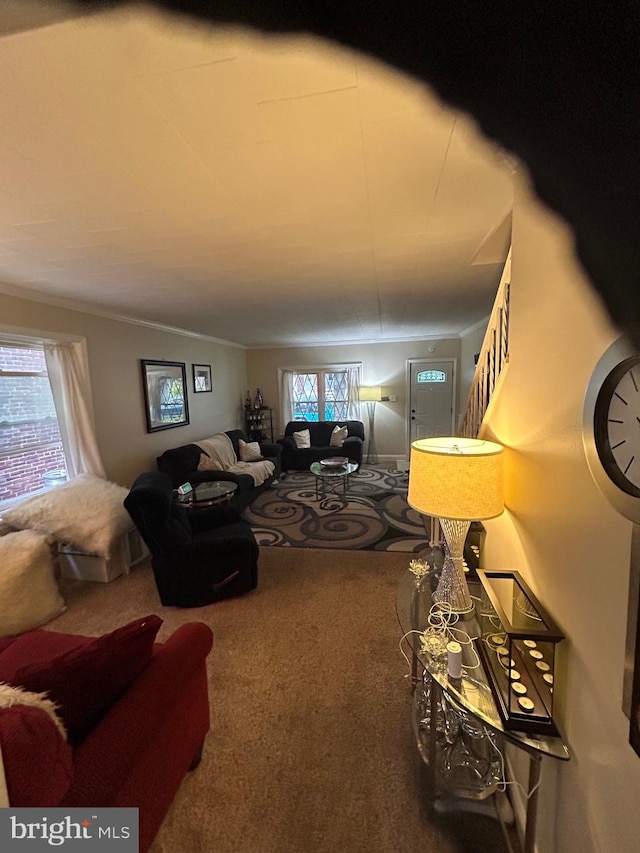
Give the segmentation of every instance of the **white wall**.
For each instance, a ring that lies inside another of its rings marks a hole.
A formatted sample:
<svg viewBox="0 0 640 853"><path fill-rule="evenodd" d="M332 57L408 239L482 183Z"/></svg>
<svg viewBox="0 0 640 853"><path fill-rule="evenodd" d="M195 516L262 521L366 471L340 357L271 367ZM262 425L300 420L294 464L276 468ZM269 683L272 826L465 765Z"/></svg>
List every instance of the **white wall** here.
<svg viewBox="0 0 640 853"><path fill-rule="evenodd" d="M566 229L534 201L522 184L516 192L511 289L510 362L500 391L493 399L484 434L506 444L506 514L487 524L485 567L519 569L567 636L559 646L561 674L555 696L573 756L567 764L545 759L539 812L538 849L544 853L620 853L640 849L640 759L628 744L629 724L621 709L629 567L631 524L613 510L597 488L588 470L582 443L582 415L585 392L593 368L616 334L574 261Z"/></svg>
<svg viewBox="0 0 640 853"><path fill-rule="evenodd" d="M97 439L108 478L128 487L137 474L156 467L155 458L164 450L203 438L221 430L242 426L242 395L247 383L244 349L217 343L205 338L198 338L115 320L6 295L0 293L0 324L47 332L86 337L93 396ZM142 358L186 362L190 425L147 434L140 362ZM193 394L192 363L203 363L212 365L213 393Z"/></svg>
<svg viewBox="0 0 640 853"><path fill-rule="evenodd" d="M266 405L273 406L279 415L278 386L278 368L312 366L358 362L362 363L363 385L381 385L383 395L396 394L398 398L396 403L387 402L377 403L375 421L377 451L381 458L404 458L407 452L407 412L406 363L408 359L431 358L455 358L458 364L460 359L460 338L396 343L299 347L253 350L247 351L247 366L249 382L254 393L257 385L262 389ZM281 435L286 424L280 424L278 416L277 429ZM363 411L366 432L368 426L367 413Z"/></svg>

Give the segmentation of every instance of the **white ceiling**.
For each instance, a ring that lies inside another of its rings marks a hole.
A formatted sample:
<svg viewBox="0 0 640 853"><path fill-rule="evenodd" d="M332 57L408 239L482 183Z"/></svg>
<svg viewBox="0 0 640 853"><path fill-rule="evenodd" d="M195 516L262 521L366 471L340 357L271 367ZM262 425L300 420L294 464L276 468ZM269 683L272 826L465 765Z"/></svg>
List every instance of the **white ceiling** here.
<svg viewBox="0 0 640 853"><path fill-rule="evenodd" d="M10 16L25 5L9 2L1 10L0 89L0 291L16 293L27 287L32 297L88 304L95 311L131 316L249 346L390 340L457 335L489 315L508 245L512 196L512 162L480 141L470 121L440 106L423 86L367 58L314 39L266 39L239 31L193 27L142 9L77 18L34 29Z"/></svg>

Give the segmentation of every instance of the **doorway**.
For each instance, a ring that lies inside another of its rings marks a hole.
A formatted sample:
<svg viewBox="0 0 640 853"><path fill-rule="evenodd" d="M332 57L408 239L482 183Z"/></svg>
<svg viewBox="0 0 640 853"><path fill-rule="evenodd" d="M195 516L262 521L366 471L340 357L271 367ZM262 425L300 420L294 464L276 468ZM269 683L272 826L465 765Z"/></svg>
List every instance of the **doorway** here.
<svg viewBox="0 0 640 853"><path fill-rule="evenodd" d="M408 419L408 450L407 459L410 459L410 448L413 441L434 436L446 436L454 434L454 407L456 376L456 359L408 359L407 364L408 399L409 404Z"/></svg>

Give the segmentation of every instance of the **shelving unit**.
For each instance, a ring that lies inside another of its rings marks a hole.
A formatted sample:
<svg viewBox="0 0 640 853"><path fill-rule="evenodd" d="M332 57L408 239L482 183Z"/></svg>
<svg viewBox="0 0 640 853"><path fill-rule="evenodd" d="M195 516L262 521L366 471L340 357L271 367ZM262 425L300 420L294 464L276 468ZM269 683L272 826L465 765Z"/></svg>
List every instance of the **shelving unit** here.
<svg viewBox="0 0 640 853"><path fill-rule="evenodd" d="M249 409L245 409L245 430L251 441L268 441L273 442L274 438L273 417L273 408L264 406L258 409L253 408Z"/></svg>

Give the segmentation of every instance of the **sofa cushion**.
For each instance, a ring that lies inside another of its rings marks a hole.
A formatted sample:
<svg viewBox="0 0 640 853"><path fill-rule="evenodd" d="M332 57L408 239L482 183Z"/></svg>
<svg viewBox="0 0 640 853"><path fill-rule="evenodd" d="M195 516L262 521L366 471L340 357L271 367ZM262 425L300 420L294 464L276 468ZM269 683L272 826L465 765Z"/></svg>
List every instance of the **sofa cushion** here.
<svg viewBox="0 0 640 853"><path fill-rule="evenodd" d="M0 536L0 600L2 604L0 611L0 636L15 636L44 624L64 611L65 603L59 591L54 572L50 549L42 535L30 530L24 530Z"/></svg>
<svg viewBox="0 0 640 853"><path fill-rule="evenodd" d="M59 707L59 714L67 729L70 743L77 746L125 691L151 659L155 638L163 620L155 614L134 621L98 638L81 641L75 648L46 660L41 660L18 669L10 680L14 683L34 692L46 692Z"/></svg>
<svg viewBox="0 0 640 853"><path fill-rule="evenodd" d="M331 447L341 447L348 436L348 429L346 425L342 426L336 425L331 433L329 445Z"/></svg>
<svg viewBox="0 0 640 853"><path fill-rule="evenodd" d="M56 807L70 788L73 777L72 748L65 740L49 714L40 707L19 704L0 708L0 740L9 801L12 807Z"/></svg>
<svg viewBox="0 0 640 853"><path fill-rule="evenodd" d="M298 431L293 433L293 438L297 448L300 449L309 448L311 445L310 432L308 428L304 430Z"/></svg>

